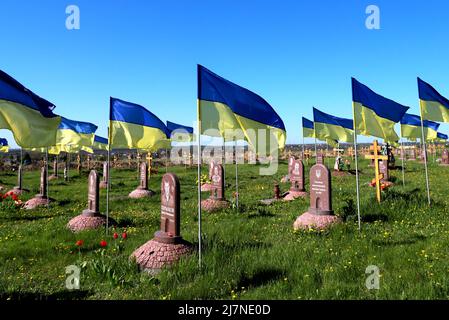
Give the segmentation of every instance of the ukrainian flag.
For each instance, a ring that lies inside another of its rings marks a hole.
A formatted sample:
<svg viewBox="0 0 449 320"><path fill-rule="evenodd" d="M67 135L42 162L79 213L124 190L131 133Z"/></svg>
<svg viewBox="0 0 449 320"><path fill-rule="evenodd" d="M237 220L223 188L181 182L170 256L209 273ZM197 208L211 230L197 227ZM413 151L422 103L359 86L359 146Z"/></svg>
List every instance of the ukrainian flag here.
<svg viewBox="0 0 449 320"><path fill-rule="evenodd" d="M286 132L283 121L274 110L263 98L256 94L221 77L202 66L198 64L198 112L201 123L201 134L224 137L225 140L246 140L257 153L271 154L273 151L284 148L286 139Z"/></svg>
<svg viewBox="0 0 449 320"><path fill-rule="evenodd" d="M447 140L448 139L448 135L444 134L440 132L438 132L437 135L437 139L443 140Z"/></svg>
<svg viewBox="0 0 449 320"><path fill-rule="evenodd" d="M82 149L82 147L91 147L94 141L95 132L98 127L92 123L76 121L61 117L61 123L58 129L57 134L57 141L56 146L61 147L62 151L70 152L70 149Z"/></svg>
<svg viewBox="0 0 449 320"><path fill-rule="evenodd" d="M9 147L7 139L3 138L0 138L0 152L5 152L5 153L9 152Z"/></svg>
<svg viewBox="0 0 449 320"><path fill-rule="evenodd" d="M40 147L56 145L56 134L61 118L51 112L55 107L53 104L38 96L5 73L0 70L0 129L7 129L12 131L15 140L18 145L24 148Z"/></svg>
<svg viewBox="0 0 449 320"><path fill-rule="evenodd" d="M315 134L317 139L324 140L329 140L329 139L351 143L354 141L353 136L353 120L349 119L341 118L325 113L313 107L314 122Z"/></svg>
<svg viewBox="0 0 449 320"><path fill-rule="evenodd" d="M315 138L314 125L313 121L306 119L308 118L302 117L303 136L305 138L309 137L311 138Z"/></svg>
<svg viewBox="0 0 449 320"><path fill-rule="evenodd" d="M95 150L108 150L108 139L95 135L94 138L94 142L92 146L92 149Z"/></svg>
<svg viewBox="0 0 449 320"><path fill-rule="evenodd" d="M192 127L190 127L178 124L168 121L166 121L166 126L169 133L169 135L168 135L172 141L179 142L186 142L193 141L194 137L193 133L194 131Z"/></svg>
<svg viewBox="0 0 449 320"><path fill-rule="evenodd" d="M426 119L441 122L449 122L449 100L442 96L430 85L422 80L418 77L417 79L418 83L418 88L420 104L421 112L423 119Z"/></svg>
<svg viewBox="0 0 449 320"><path fill-rule="evenodd" d="M168 137L168 130L164 123L152 113L143 107L137 104L110 97L110 142L111 148L141 149L148 151L153 151L162 148L170 148L170 141Z"/></svg>
<svg viewBox="0 0 449 320"><path fill-rule="evenodd" d="M29 148L28 150L36 152L45 153L48 151L48 154L55 155L59 155L62 150L61 149L59 146L53 146L49 147L45 147L33 148Z"/></svg>
<svg viewBox="0 0 449 320"><path fill-rule="evenodd" d="M410 139L422 138L421 120L420 116L406 113L403 117L400 122L401 126L401 136L405 138ZM428 120L424 120L423 122L424 136L426 140L432 140L437 138L438 129L441 124Z"/></svg>
<svg viewBox="0 0 449 320"><path fill-rule="evenodd" d="M358 134L378 137L383 139L387 142L395 142L400 139L394 130L395 123L399 122L409 108L384 97L376 93L352 77L352 86L353 104L354 118L356 125L356 129Z"/></svg>

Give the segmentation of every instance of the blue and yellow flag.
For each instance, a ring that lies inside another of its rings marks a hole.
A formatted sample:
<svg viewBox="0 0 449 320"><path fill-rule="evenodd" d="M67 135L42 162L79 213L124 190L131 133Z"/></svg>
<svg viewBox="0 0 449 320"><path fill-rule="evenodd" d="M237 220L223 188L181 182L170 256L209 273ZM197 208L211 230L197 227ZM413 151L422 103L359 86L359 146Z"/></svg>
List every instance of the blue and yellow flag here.
<svg viewBox="0 0 449 320"><path fill-rule="evenodd" d="M383 139L387 142L394 143L400 139L394 130L394 125L400 121L409 108L382 96L376 93L352 77L352 85L353 107L357 133L359 134L378 137Z"/></svg>
<svg viewBox="0 0 449 320"><path fill-rule="evenodd" d="M438 132L437 135L437 139L444 140L448 140L448 135L444 134L440 132Z"/></svg>
<svg viewBox="0 0 449 320"><path fill-rule="evenodd" d="M137 104L110 97L110 148L116 148L139 149L147 151L154 151L163 148L170 148L170 141L168 137L168 131L164 123L152 113L143 107Z"/></svg>
<svg viewBox="0 0 449 320"><path fill-rule="evenodd" d="M172 141L179 142L186 142L193 141L194 139L194 131L192 127L190 127L178 124L168 121L166 121L166 124L169 135L168 135Z"/></svg>
<svg viewBox="0 0 449 320"><path fill-rule="evenodd" d="M406 113L403 117L400 122L401 126L401 135L403 138L412 139L422 138L421 120L420 116ZM432 140L437 138L438 129L440 124L428 120L424 120L423 122L424 136L426 140Z"/></svg>
<svg viewBox="0 0 449 320"><path fill-rule="evenodd" d="M94 136L94 141L92 147L93 150L108 150L108 139L101 137L97 135Z"/></svg>
<svg viewBox="0 0 449 320"><path fill-rule="evenodd" d="M271 154L274 150L283 149L285 145L286 135L286 131L282 120L275 111L263 98L256 94L221 77L202 66L198 64L198 93L199 119L201 122L201 134L212 136L220 136L227 140L246 140L256 153Z"/></svg>
<svg viewBox="0 0 449 320"><path fill-rule="evenodd" d="M351 143L354 141L353 124L353 120L337 117L323 112L313 107L314 125L316 138L325 141L329 139L345 142Z"/></svg>
<svg viewBox="0 0 449 320"><path fill-rule="evenodd" d="M9 147L7 139L3 138L0 138L0 152L5 152L5 153L9 152Z"/></svg>
<svg viewBox="0 0 449 320"><path fill-rule="evenodd" d="M7 74L0 70L0 129L7 129L12 131L15 140L18 145L24 148L43 147L55 145L57 129L62 119L51 111L56 107L52 103L38 96L11 77Z"/></svg>
<svg viewBox="0 0 449 320"><path fill-rule="evenodd" d="M431 120L441 122L449 122L449 100L444 97L437 92L433 87L419 78L417 78L420 104L421 112L423 119Z"/></svg>
<svg viewBox="0 0 449 320"><path fill-rule="evenodd" d="M56 146L60 147L61 151L72 152L76 150L81 150L83 146L90 148L94 141L95 132L98 127L94 124L86 122L76 121L61 117L61 122L58 129L57 134L57 139Z"/></svg>
<svg viewBox="0 0 449 320"><path fill-rule="evenodd" d="M315 136L314 129L314 125L313 121L306 119L308 118L302 117L303 136L304 138L311 137L309 138L314 138Z"/></svg>

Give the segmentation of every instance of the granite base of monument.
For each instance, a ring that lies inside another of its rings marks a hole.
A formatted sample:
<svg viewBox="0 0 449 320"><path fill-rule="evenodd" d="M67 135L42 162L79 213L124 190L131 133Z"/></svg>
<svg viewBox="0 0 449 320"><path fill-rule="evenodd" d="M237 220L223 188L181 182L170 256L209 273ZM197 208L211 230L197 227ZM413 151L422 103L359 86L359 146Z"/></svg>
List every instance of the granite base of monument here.
<svg viewBox="0 0 449 320"><path fill-rule="evenodd" d="M325 229L336 223L342 222L338 216L332 215L325 215L315 214L308 212L306 212L297 218L293 225L294 230L305 229L321 229L319 230Z"/></svg>
<svg viewBox="0 0 449 320"><path fill-rule="evenodd" d="M59 178L58 176L53 174L54 175L50 175L48 178L48 180L55 180Z"/></svg>
<svg viewBox="0 0 449 320"><path fill-rule="evenodd" d="M201 192L209 192L213 189L213 185L209 183L205 183L201 185Z"/></svg>
<svg viewBox="0 0 449 320"><path fill-rule="evenodd" d="M192 244L182 239L181 239L174 243L166 243L158 241L157 237L154 238L141 246L132 253L131 258L134 258L136 263L139 265L140 269L153 275L161 271L162 269L170 266L176 262L182 257L192 252L193 248Z"/></svg>
<svg viewBox="0 0 449 320"><path fill-rule="evenodd" d="M94 214L86 213L86 209L83 213L73 218L68 222L67 227L69 229L73 232L78 232L86 230L96 229L106 225L106 216L101 214ZM113 219L109 217L108 221L108 225L110 226L118 224Z"/></svg>
<svg viewBox="0 0 449 320"><path fill-rule="evenodd" d="M14 188L8 191L7 194L13 195L11 194L13 194L17 196L19 196L23 194L24 193L30 192L28 191L30 190L17 187L14 187Z"/></svg>
<svg viewBox="0 0 449 320"><path fill-rule="evenodd" d="M37 207L46 206L52 202L54 201L54 199L46 197L47 196L36 195L34 198L30 199L25 203L23 208L29 210L37 208Z"/></svg>
<svg viewBox="0 0 449 320"><path fill-rule="evenodd" d="M308 196L308 193L305 191L298 191L290 190L283 198L284 201L290 201L294 200L298 198L304 198Z"/></svg>
<svg viewBox="0 0 449 320"><path fill-rule="evenodd" d="M127 196L130 198L136 199L141 198L151 197L156 194L155 193L155 192L151 190L141 189L138 188L134 190Z"/></svg>
<svg viewBox="0 0 449 320"><path fill-rule="evenodd" d="M222 200L209 198L202 201L201 202L201 208L206 211L209 212L217 211L223 209L230 207L230 205L229 201L225 200Z"/></svg>
<svg viewBox="0 0 449 320"><path fill-rule="evenodd" d="M336 177L346 176L350 173L349 172L341 170L340 171L334 170L331 174Z"/></svg>

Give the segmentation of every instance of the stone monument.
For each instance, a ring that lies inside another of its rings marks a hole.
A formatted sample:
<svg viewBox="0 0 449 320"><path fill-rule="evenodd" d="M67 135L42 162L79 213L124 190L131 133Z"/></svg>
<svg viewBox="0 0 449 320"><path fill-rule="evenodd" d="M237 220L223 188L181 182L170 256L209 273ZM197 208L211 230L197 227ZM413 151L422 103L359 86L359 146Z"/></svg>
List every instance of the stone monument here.
<svg viewBox="0 0 449 320"><path fill-rule="evenodd" d="M71 231L76 232L88 229L95 229L105 225L106 223L106 216L102 215L99 210L99 178L97 172L93 169L88 176L88 208L84 210L81 214L75 217L68 222L67 226ZM112 225L117 224L113 219L109 218L107 224Z"/></svg>
<svg viewBox="0 0 449 320"><path fill-rule="evenodd" d="M47 170L46 165L45 165L41 167L40 183L39 194L35 195L35 197L27 201L24 206L25 209L33 209L40 206L45 206L49 204L50 202L54 201L54 199L48 198L47 195Z"/></svg>
<svg viewBox="0 0 449 320"><path fill-rule="evenodd" d="M290 201L300 197L306 197L307 193L304 186L305 185L304 180L304 163L300 160L293 160L291 165L292 165L290 173L290 179L291 185L290 189L288 193L284 198L285 201Z"/></svg>
<svg viewBox="0 0 449 320"><path fill-rule="evenodd" d="M104 189L108 187L109 168L109 163L106 161L104 162L103 163L103 173L102 180L99 185L100 188Z"/></svg>
<svg viewBox="0 0 449 320"><path fill-rule="evenodd" d="M223 175L224 171L223 170L223 165L214 163L212 167L212 177L211 175L212 187L211 194L209 198L201 202L201 206L204 210L209 212L229 207L229 202L225 198L225 189Z"/></svg>
<svg viewBox="0 0 449 320"><path fill-rule="evenodd" d="M139 178L140 182L138 187L128 195L131 198L141 198L150 197L154 195L156 193L153 191L148 189L148 170L147 163L145 162L141 162L139 167L140 169L140 173Z"/></svg>
<svg viewBox="0 0 449 320"><path fill-rule="evenodd" d="M310 206L307 212L306 212L297 218L293 225L294 229L307 229L311 228L318 229L324 229L333 224L342 221L339 217L335 216L332 207L332 198L331 175L327 167L321 164L315 164L310 170Z"/></svg>
<svg viewBox="0 0 449 320"><path fill-rule="evenodd" d="M192 251L192 245L181 237L180 230L180 184L177 176L171 173L167 173L162 177L161 188L161 221L160 230L155 233L153 239L147 242L134 251L131 256L136 262L142 270L149 272L151 274L157 274L163 267L168 267L177 261L183 256Z"/></svg>

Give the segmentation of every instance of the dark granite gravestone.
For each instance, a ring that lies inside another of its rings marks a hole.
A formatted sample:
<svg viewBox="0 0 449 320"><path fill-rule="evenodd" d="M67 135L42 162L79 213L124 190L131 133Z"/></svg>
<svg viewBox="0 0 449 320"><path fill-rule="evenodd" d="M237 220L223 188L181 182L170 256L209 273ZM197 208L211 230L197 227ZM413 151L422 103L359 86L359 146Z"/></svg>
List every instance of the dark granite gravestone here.
<svg viewBox="0 0 449 320"><path fill-rule="evenodd" d="M99 187L103 189L108 187L109 169L109 165L108 161L104 161L106 162L103 162L103 173L102 180L99 185Z"/></svg>
<svg viewBox="0 0 449 320"><path fill-rule="evenodd" d="M154 234L154 238L143 245L133 252L131 256L136 262L142 270L155 274L163 268L171 265L180 259L180 257L188 253L192 250L192 245L188 242L182 239L180 232L180 184L177 176L171 173L168 173L163 176L161 184L161 221L160 230Z"/></svg>
<svg viewBox="0 0 449 320"><path fill-rule="evenodd" d="M288 171L287 175L281 178L281 182L283 183L291 181L290 180L291 172L293 165L295 161L296 160L294 156L289 156L288 161Z"/></svg>
<svg viewBox="0 0 449 320"><path fill-rule="evenodd" d="M387 163L387 161L382 160L380 161L379 162L379 173L383 175L383 179L382 177L381 182L385 182L389 181L389 169Z"/></svg>
<svg viewBox="0 0 449 320"><path fill-rule="evenodd" d="M416 149L413 147L410 151L410 156L409 160L413 160L412 161L416 160Z"/></svg>
<svg viewBox="0 0 449 320"><path fill-rule="evenodd" d="M49 180L59 179L57 178L59 178L58 165L58 161L57 157L55 157L53 163L53 173L50 177L49 175Z"/></svg>
<svg viewBox="0 0 449 320"><path fill-rule="evenodd" d="M449 165L449 151L446 149L444 149L442 153L441 165Z"/></svg>
<svg viewBox="0 0 449 320"><path fill-rule="evenodd" d="M141 162L139 167L140 171L139 178L139 186L133 191L129 194L130 199L131 198L139 198L150 197L156 193L148 189L148 166L146 162Z"/></svg>
<svg viewBox="0 0 449 320"><path fill-rule="evenodd" d="M37 207L47 205L54 200L47 197L47 170L46 165L45 165L41 167L40 183L39 190L39 194L35 195L35 197L27 201L24 206L25 209L33 209Z"/></svg>
<svg viewBox="0 0 449 320"><path fill-rule="evenodd" d="M293 160L291 164L291 168L289 173L290 175L290 179L291 185L290 189L288 193L284 198L285 201L290 201L295 199L299 197L306 197L308 192L305 192L304 181L304 165L302 160Z"/></svg>
<svg viewBox="0 0 449 320"><path fill-rule="evenodd" d="M25 192L28 192L29 190L23 188L23 170L22 165L19 165L18 169L17 184L18 185L6 193L10 194L14 194L18 196Z"/></svg>
<svg viewBox="0 0 449 320"><path fill-rule="evenodd" d="M67 226L71 231L76 232L88 229L93 229L97 228L106 224L106 216L102 215L99 210L99 180L98 173L92 169L88 177L88 208L86 209L79 215L70 220ZM108 225L115 225L116 223L112 218L108 218Z"/></svg>
<svg viewBox="0 0 449 320"><path fill-rule="evenodd" d="M211 193L209 198L201 202L201 205L204 210L210 212L215 210L224 208L229 207L229 202L225 198L225 189L223 175L224 177L223 165L214 163L212 167L212 173L211 180L212 184Z"/></svg>
<svg viewBox="0 0 449 320"><path fill-rule="evenodd" d="M307 212L298 217L294 224L294 229L305 229L314 228L323 229L328 227L332 224L341 221L338 217L334 215L332 207L332 198L331 175L327 167L321 164L315 164L310 170L310 206Z"/></svg>

